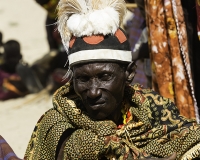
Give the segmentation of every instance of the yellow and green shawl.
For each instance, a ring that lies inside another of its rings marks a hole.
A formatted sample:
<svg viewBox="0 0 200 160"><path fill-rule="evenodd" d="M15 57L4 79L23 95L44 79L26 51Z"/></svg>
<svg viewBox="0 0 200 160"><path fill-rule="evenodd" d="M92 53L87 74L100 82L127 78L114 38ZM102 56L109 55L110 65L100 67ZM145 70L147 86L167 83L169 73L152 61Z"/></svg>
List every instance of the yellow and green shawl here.
<svg viewBox="0 0 200 160"><path fill-rule="evenodd" d="M63 159L99 159L102 157L120 159L135 159L149 157L165 157L175 152L177 153L177 159L182 159L186 160L191 158L200 157L200 127L195 120L187 119L179 114L178 109L170 99L162 97L152 90L148 89L144 89L138 84L127 86L125 92L125 97L123 109L125 123L118 127L114 122L108 120L102 121L96 121L91 119L84 110L81 100L70 95L73 92L73 87L68 83L55 92L53 99L53 108L46 112L40 119L36 125L27 148L24 159L27 160L54 160L57 155L56 152L60 145L60 140L67 131L68 133L68 139L65 145ZM70 96L72 99L66 98Z"/></svg>

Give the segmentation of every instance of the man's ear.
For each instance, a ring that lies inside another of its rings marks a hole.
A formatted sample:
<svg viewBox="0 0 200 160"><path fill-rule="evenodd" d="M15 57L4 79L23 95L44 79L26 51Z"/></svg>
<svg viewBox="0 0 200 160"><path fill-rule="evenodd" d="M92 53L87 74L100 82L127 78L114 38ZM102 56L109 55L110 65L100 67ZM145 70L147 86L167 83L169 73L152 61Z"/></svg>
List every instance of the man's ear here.
<svg viewBox="0 0 200 160"><path fill-rule="evenodd" d="M126 75L126 82L129 84L132 82L136 73L136 70L137 66L133 60L128 66L125 73Z"/></svg>

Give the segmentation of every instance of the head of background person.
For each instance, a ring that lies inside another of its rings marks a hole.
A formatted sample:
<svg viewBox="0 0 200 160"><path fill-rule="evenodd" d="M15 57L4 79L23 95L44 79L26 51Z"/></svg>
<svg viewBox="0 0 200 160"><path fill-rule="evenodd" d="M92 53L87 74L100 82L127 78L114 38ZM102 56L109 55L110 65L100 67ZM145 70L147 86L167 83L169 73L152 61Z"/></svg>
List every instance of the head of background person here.
<svg viewBox="0 0 200 160"><path fill-rule="evenodd" d="M36 2L42 6L50 2L50 0L36 0Z"/></svg>
<svg viewBox="0 0 200 160"><path fill-rule="evenodd" d="M135 64L132 60L132 54L126 34L120 27L126 9L124 0L111 0L117 4L110 7L102 7L105 2L105 6L107 6L109 2L104 0L98 1L98 4L89 4L85 1L85 6L96 7L92 12L87 13L83 11L84 3L74 6L74 4L66 5L66 0L61 0L58 7L58 29L61 35L63 43L67 51L70 69L72 70L73 76L73 86L76 93L81 99L89 115L93 118L99 120L110 119L117 123L121 113L121 108L124 96L125 87L132 82L135 72ZM75 8L81 7L77 14L68 14L67 10L71 11ZM120 13L116 10L121 9ZM72 9L68 7L73 5ZM97 8L101 5L101 9ZM84 12L84 15L79 13ZM77 24L79 25L77 29Z"/></svg>
<svg viewBox="0 0 200 160"><path fill-rule="evenodd" d="M59 1L60 0L35 0L37 3L43 7L48 10L53 8L54 10L56 8Z"/></svg>
<svg viewBox="0 0 200 160"><path fill-rule="evenodd" d="M126 3L135 3L135 0L126 0Z"/></svg>
<svg viewBox="0 0 200 160"><path fill-rule="evenodd" d="M9 40L3 44L4 51L3 55L4 67L6 70L6 71L10 72L14 72L16 71L16 67L19 62L22 58L22 55L20 49L21 51L20 47L20 43L18 41L14 40Z"/></svg>
<svg viewBox="0 0 200 160"><path fill-rule="evenodd" d="M56 9L57 5L59 2L59 0L36 0L36 4L37 3L43 7L43 8L47 10L50 17L52 17L56 18L55 14L56 16Z"/></svg>

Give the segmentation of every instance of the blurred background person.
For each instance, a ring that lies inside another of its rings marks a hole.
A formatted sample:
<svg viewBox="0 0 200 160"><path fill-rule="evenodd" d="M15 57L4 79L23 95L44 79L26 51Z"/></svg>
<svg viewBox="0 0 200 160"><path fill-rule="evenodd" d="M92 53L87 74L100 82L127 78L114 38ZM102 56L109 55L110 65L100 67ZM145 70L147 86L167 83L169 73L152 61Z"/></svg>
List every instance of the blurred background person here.
<svg viewBox="0 0 200 160"><path fill-rule="evenodd" d="M137 4L133 7L128 7L128 11L132 13L132 17L128 19L124 25L126 31L128 35L129 41L131 45L131 48L133 52L133 58L136 62L137 66L137 73L134 78L133 83L139 83L143 85L144 87L148 87L151 88L151 69L149 56L148 43L147 44L148 39L148 35L146 35L146 29L145 12L143 7L142 6L144 2L143 0L138 1L136 0L126 0L127 3L132 4Z"/></svg>
<svg viewBox="0 0 200 160"><path fill-rule="evenodd" d="M50 52L52 50L64 50L63 45L62 45L60 36L57 30L56 19L57 15L56 8L59 1L60 0L35 0L39 5L47 11L47 14L45 24L46 32L47 36L47 40L49 45Z"/></svg>
<svg viewBox="0 0 200 160"><path fill-rule="evenodd" d="M16 67L19 63L22 58L22 55L20 51L20 45L18 41L14 40L9 40L3 44L2 62L0 65L0 100L8 100L8 99L21 97L27 94L28 92L27 88L25 86L20 77L17 73L16 71Z"/></svg>
<svg viewBox="0 0 200 160"><path fill-rule="evenodd" d="M2 58L3 46L3 36L1 31L0 34L0 66L3 62Z"/></svg>
<svg viewBox="0 0 200 160"><path fill-rule="evenodd" d="M46 31L48 44L49 44L49 52L39 59L34 62L31 66L26 63L20 63L17 68L17 71L22 78L23 81L31 93L36 93L44 89L44 88L48 88L49 92L52 93L58 88L65 83L65 80L63 80L63 76L65 75L67 66L66 67L67 59L67 55L61 42L61 38L60 35L57 30L56 19L56 7L59 1L60 0L36 0L37 3L47 11L47 14L45 24Z"/></svg>

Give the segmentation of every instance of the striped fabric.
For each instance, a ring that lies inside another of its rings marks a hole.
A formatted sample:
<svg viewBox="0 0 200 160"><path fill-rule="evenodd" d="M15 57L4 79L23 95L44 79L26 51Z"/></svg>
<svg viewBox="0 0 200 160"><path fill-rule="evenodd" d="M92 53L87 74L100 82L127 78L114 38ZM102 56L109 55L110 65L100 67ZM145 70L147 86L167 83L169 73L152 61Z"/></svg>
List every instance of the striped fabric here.
<svg viewBox="0 0 200 160"><path fill-rule="evenodd" d="M0 160L22 160L18 158L12 149L3 137L0 135Z"/></svg>

